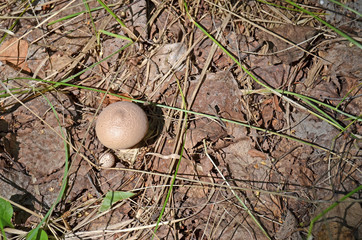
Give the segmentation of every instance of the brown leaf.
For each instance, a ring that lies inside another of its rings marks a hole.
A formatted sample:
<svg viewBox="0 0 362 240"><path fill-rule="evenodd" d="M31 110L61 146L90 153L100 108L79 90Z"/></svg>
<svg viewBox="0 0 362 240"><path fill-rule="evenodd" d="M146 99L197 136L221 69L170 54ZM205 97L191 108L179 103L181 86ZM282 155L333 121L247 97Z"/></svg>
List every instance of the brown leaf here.
<svg viewBox="0 0 362 240"><path fill-rule="evenodd" d="M263 159L263 160L267 159L266 154L262 152L255 149L250 149L248 152L248 154L252 157L258 157Z"/></svg>
<svg viewBox="0 0 362 240"><path fill-rule="evenodd" d="M262 112L262 116L264 123L266 126L270 124L268 123L273 119L274 111L273 107L271 105L267 105L263 107Z"/></svg>
<svg viewBox="0 0 362 240"><path fill-rule="evenodd" d="M128 99L120 98L120 97L109 94L107 94L107 95L102 103L103 106L107 106L111 104L119 101L123 101L132 102L132 101ZM129 94L123 93L118 93L118 95L123 96L128 98L132 98ZM103 99L104 95L104 93L100 93L100 98ZM109 93L115 93L114 91L110 90Z"/></svg>
<svg viewBox="0 0 362 240"><path fill-rule="evenodd" d="M28 49L28 45L27 41L23 40L18 40L17 38L13 38L4 42L0 47L0 61L4 61L27 72L31 72L26 62L26 60Z"/></svg>
<svg viewBox="0 0 362 240"><path fill-rule="evenodd" d="M267 98L269 99L264 100L261 104L264 106L269 104L272 103L272 99L271 98Z"/></svg>
<svg viewBox="0 0 362 240"><path fill-rule="evenodd" d="M279 112L283 112L282 108L280 106L279 100L277 96L275 94L273 97L275 110Z"/></svg>
<svg viewBox="0 0 362 240"><path fill-rule="evenodd" d="M300 60L305 54L305 53L296 47L290 48L292 45L280 39L265 32L258 33L262 39L264 39L269 42L271 42L270 46L272 52L276 53L276 57L273 61L274 64L277 64L281 62L285 64L290 64ZM313 27L305 26L297 26L289 24L286 24L272 29L270 30L296 44L304 43L299 46L308 50L310 42L303 42L310 39L315 35L317 31Z"/></svg>

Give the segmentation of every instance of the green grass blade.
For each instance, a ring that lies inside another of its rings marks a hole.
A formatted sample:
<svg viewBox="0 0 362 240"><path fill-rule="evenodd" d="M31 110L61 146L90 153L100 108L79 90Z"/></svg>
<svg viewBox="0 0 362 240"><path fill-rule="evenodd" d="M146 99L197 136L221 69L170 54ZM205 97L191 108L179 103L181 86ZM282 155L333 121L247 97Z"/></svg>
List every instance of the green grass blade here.
<svg viewBox="0 0 362 240"><path fill-rule="evenodd" d="M56 206L61 200L64 195L66 187L67 187L67 179L69 167L69 150L67 142L65 141L66 137L61 126L60 120L56 111L50 101L44 96L43 96L46 100L51 108L57 120L60 127L61 134L63 138L65 151L65 162L63 178L60 192L59 193L57 199L56 199L47 213L34 230L27 237L27 239L33 239L39 232L42 225L47 221L48 221L50 216L54 210ZM6 87L3 83L4 82L0 82L0 83L8 92L15 99L21 103Z"/></svg>
<svg viewBox="0 0 362 240"><path fill-rule="evenodd" d="M123 22L109 7L101 0L97 0L100 5L116 20L122 27L126 28L126 26Z"/></svg>
<svg viewBox="0 0 362 240"><path fill-rule="evenodd" d="M133 42L131 39L131 41L121 48L103 59L95 63L79 72L78 73L71 76L61 81L61 82L65 83L70 81L75 78L79 76L90 69L96 66L112 57L122 51L134 43ZM53 87L57 87L61 85L62 84L58 83Z"/></svg>
<svg viewBox="0 0 362 240"><path fill-rule="evenodd" d="M48 221L57 204L60 202L64 195L67 185L68 181L69 161L69 148L67 143L64 139L63 142L64 142L65 156L65 160L64 171L61 188L57 198L47 213L42 220L38 225L36 228L39 232L39 230L45 221ZM60 127L61 134L63 138L63 139L67 138L61 126L61 123L58 114L55 109L54 107L48 99L43 95L44 99L46 99L54 114ZM37 233L39 233L36 231L29 235L29 239L33 239L32 237ZM41 231L41 236L44 236L42 232Z"/></svg>
<svg viewBox="0 0 362 240"><path fill-rule="evenodd" d="M280 5L273 3L263 0L256 0L259 2L272 6L283 9L290 11L298 12L302 12L303 11L294 8L290 8ZM326 15L323 13L315 13L313 14L322 15Z"/></svg>
<svg viewBox="0 0 362 240"><path fill-rule="evenodd" d="M332 125L333 126L340 130L344 129L344 127L339 124L336 120L322 110L311 102L306 99L304 99L304 102L308 104L308 105L312 107L320 113L322 114L320 115L315 114L315 116L316 116Z"/></svg>
<svg viewBox="0 0 362 240"><path fill-rule="evenodd" d="M93 28L95 33L97 32L96 28L91 12L91 10L86 0L83 0L83 2L86 8L88 14L91 21L92 25Z"/></svg>
<svg viewBox="0 0 362 240"><path fill-rule="evenodd" d="M90 9L88 12L88 10L82 11L72 14L66 16L53 21L48 23L47 25L50 26L54 24L65 20L70 19L85 13L89 12L93 12L104 8L100 7L97 7L97 8Z"/></svg>
<svg viewBox="0 0 362 240"><path fill-rule="evenodd" d="M185 143L185 139L183 139L182 148L181 147L180 157L176 166L176 168L168 190L168 192L162 208L159 216L157 220L156 225L154 231L154 235L152 236L152 240L158 229L159 224L161 221L168 202L171 195L172 191L177 175L178 171L183 155Z"/></svg>
<svg viewBox="0 0 362 240"><path fill-rule="evenodd" d="M174 184L175 183L179 167L180 166L184 151L186 134L187 128L188 114L186 111L184 118L185 125L184 132L182 135L183 139L182 141L182 145L180 155L178 162L176 166L175 172L171 181L171 183L165 200L159 216L154 230L154 234L157 232L159 224L161 221L165 210L169 199L171 195ZM184 110L186 110L186 100L184 95L180 84L177 78L176 79L181 97L183 102ZM153 235L152 238L153 239L155 235Z"/></svg>
<svg viewBox="0 0 362 240"><path fill-rule="evenodd" d="M348 92L337 105L335 108L336 111L339 107L350 94L356 89L362 86L362 83L359 84L353 88L349 91Z"/></svg>
<svg viewBox="0 0 362 240"><path fill-rule="evenodd" d="M13 30L20 20L19 18L15 20L13 24L12 24L8 30L11 31ZM28 10L30 6L30 2L20 14L19 17L22 17ZM5 33L1 39L0 42L0 46L3 41L4 41L8 34L6 31ZM36 0L32 0L31 3L32 3Z"/></svg>
<svg viewBox="0 0 362 240"><path fill-rule="evenodd" d="M359 186L347 194L324 210L314 218L312 220L309 227L307 239L312 239L312 232L315 222L316 222L322 217L330 211L348 198L352 196L354 194L362 190L362 185Z"/></svg>
<svg viewBox="0 0 362 240"><path fill-rule="evenodd" d="M285 0L285 1L301 10L305 13L313 17L317 20L325 25L334 31L341 36L345 38L349 41L355 45L359 48L362 49L362 44L357 41L353 38L348 35L332 25L325 21L320 18L313 13L309 11L304 9L294 2L289 0Z"/></svg>
<svg viewBox="0 0 362 240"><path fill-rule="evenodd" d="M354 120L361 121L362 121L362 120L361 116L354 116L343 111L338 109L338 108L325 103L313 98L307 96L292 92L280 90L275 90L281 93L283 93L287 95L295 96L303 100L308 100L317 104L328 108L338 113L346 116Z"/></svg>
<svg viewBox="0 0 362 240"><path fill-rule="evenodd" d="M97 32L102 33L109 36L117 38L124 40L128 40L128 41L132 42L132 39L129 38L124 36L120 35L110 32L109 32L105 30L100 30Z"/></svg>
<svg viewBox="0 0 362 240"><path fill-rule="evenodd" d="M204 151L205 155L209 158L212 163L217 171L224 181L229 188L232 193L242 206L244 209L252 219L257 225L259 228L268 239L271 239L269 235L265 230L260 223L255 217L252 213L250 209L248 208L244 202L232 188L228 181L226 180L222 173L212 159L207 152L207 148L205 138L203 141L204 149Z"/></svg>
<svg viewBox="0 0 362 240"><path fill-rule="evenodd" d="M343 8L347 9L352 12L354 13L360 17L362 17L362 14L355 10L340 2L335 0L327 0L329 1L343 7Z"/></svg>
<svg viewBox="0 0 362 240"><path fill-rule="evenodd" d="M101 5L115 20L121 25L122 29L125 33L126 34L130 37L135 41L137 40L137 38L135 34L127 28L125 24L123 22L108 6L101 0L97 0L100 5L101 3Z"/></svg>

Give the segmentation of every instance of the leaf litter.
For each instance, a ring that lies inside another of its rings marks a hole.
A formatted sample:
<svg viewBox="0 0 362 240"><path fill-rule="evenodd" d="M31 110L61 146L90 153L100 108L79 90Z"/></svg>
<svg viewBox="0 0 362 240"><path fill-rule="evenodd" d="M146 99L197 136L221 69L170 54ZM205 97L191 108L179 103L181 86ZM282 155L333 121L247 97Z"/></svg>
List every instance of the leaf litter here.
<svg viewBox="0 0 362 240"><path fill-rule="evenodd" d="M298 142L213 119L191 114L185 138L185 150L178 173L179 177L197 181L192 183L184 179L177 180L172 197L162 221L185 219L175 228L170 225L162 226L156 234L159 238L174 239L175 234L182 239L241 239L265 239L227 188L221 187L224 183L213 165L211 159L232 185L245 190L238 192L255 215L265 217L260 219L270 235L278 239L297 239L306 234L298 225L308 224L314 213L324 207L317 202L330 200L335 192L353 188L360 179L360 170L356 158L360 153L354 148L355 143L347 137L333 140L339 133L327 123L307 114L302 109L291 106L278 97L267 94L244 94L262 88L234 66L233 62L218 48L213 55L211 63L203 79L199 75L206 66L213 43L198 29L194 29L177 4L152 2L149 13L145 10L146 1L137 1L128 8L115 8L132 31L139 34L141 40L118 55L82 75L72 83L115 91L126 96L181 108L182 100L176 80L180 83L191 110L248 123L276 131L281 131L339 152L346 152L351 158L336 158ZM167 178L179 138L179 113L147 106L149 116L156 119L151 138L143 144L143 148L128 156L118 154L117 164L114 170L98 170L75 152L71 152L70 186L66 198L66 204L58 206L56 213L71 212L62 219L73 229L73 233L64 231L66 237L80 236L86 238L110 237L146 239L152 235L141 227L152 225L158 218L164 194L163 184L167 186ZM219 41L252 70L258 79L278 89L283 89L310 96L335 106L349 93L340 107L351 114L360 115L359 63L360 50L341 42L329 42L328 36L317 35L315 21L308 26L303 24L274 26L264 21L270 30L316 55L310 55L277 38L241 22L228 25L221 33ZM1 195L9 199L17 194L16 201L38 212L52 204L60 186L58 182L62 175L64 154L62 140L22 107L8 108L15 103L10 97L1 106L9 111L2 120L7 122L1 130ZM93 63L99 58L95 42L88 42L93 34L88 18L80 16L67 23L59 22L49 28L49 46L33 42L44 34L36 29L32 31L19 43L24 45L21 52L15 52L14 63L5 59L0 69L3 80L15 76L23 77L35 72L42 78L53 76L56 81ZM94 117L104 95L93 92L65 88L63 93L50 97L62 119L61 124L78 150L96 165L99 156L106 150L97 140L94 133ZM118 204L115 209L99 217L93 209L108 191L137 191L141 194ZM220 28L225 13L217 11L203 0L196 18L211 33ZM59 125L40 96L34 99L21 98L25 103L55 128ZM121 29L110 22L105 11L92 13L97 26L123 34ZM121 47L124 41L102 36L102 53L106 56ZM261 3L252 1L238 5L240 11L249 12ZM18 226L31 227L36 218L25 216L17 222ZM15 81L9 87L42 86L38 83ZM58 17L85 10L78 6L64 9ZM189 38L192 34L201 41L190 49ZM348 228L357 231L356 218L347 221ZM33 62L26 65L27 47L31 48ZM319 237L325 236L325 226L317 226ZM56 11L65 6L62 2L47 10ZM351 131L361 134L358 122ZM136 226L134 230L122 233L118 231ZM8 183L13 182L26 192L15 188ZM203 148L204 142L208 147L208 159ZM19 37L27 30L19 28ZM24 73L17 73L19 67L25 69ZM158 153L172 158L158 157ZM200 86L194 98L192 93ZM118 99L107 98L108 103ZM343 212L349 206L341 206ZM148 19L154 24L147 26ZM264 11L270 11L263 4Z"/></svg>

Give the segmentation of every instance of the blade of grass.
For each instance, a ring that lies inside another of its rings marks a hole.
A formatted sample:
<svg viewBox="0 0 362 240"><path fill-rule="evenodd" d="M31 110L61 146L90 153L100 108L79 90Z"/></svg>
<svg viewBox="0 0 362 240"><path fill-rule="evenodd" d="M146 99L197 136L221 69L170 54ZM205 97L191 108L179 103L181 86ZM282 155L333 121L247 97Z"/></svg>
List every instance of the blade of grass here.
<svg viewBox="0 0 362 240"><path fill-rule="evenodd" d="M362 44L357 41L356 40L345 33L327 22L323 20L317 16L313 13L301 7L297 4L295 2L288 0L284 0L288 3L303 11L305 13L311 16L331 29L341 36L345 38L349 41L355 45L359 48L362 49Z"/></svg>
<svg viewBox="0 0 362 240"><path fill-rule="evenodd" d="M100 5L111 15L113 16L113 17L122 27L126 28L126 26L123 22L109 7L101 0L97 0Z"/></svg>
<svg viewBox="0 0 362 240"><path fill-rule="evenodd" d="M336 111L339 107L350 94L356 89L362 86L362 83L361 83L359 84L353 88L349 91L348 92L343 98L337 105L335 108Z"/></svg>
<svg viewBox="0 0 362 240"><path fill-rule="evenodd" d="M312 114L328 122L332 125L341 130L345 128L341 125L333 118L326 113L321 110L320 108L313 104L311 103L313 102L328 108L331 110L346 116L354 121L362 121L362 120L361 116L354 116L343 111L338 109L336 109L338 108L322 102L316 99L303 95L300 94L287 91L275 89L275 91L279 92L279 93L293 96L297 97L305 102L321 113L321 114L326 116L326 118L323 117L319 115L317 115L312 112L309 112ZM261 92L264 93L270 92L269 89L265 91Z"/></svg>
<svg viewBox="0 0 362 240"><path fill-rule="evenodd" d="M263 0L256 0L259 2L272 6L279 8L289 10L287 11L301 12L303 11L294 8L290 8L280 5L273 3ZM314 13L320 15L324 15L324 13Z"/></svg>
<svg viewBox="0 0 362 240"><path fill-rule="evenodd" d="M83 2L85 6L90 19L92 24L93 29L95 33L97 32L95 24L92 16L90 7L89 6L87 1L85 0L83 0Z"/></svg>
<svg viewBox="0 0 362 240"><path fill-rule="evenodd" d="M52 18L61 12L69 6L74 2L77 0L70 0L63 8L57 11L47 18L41 22L34 26L30 29L24 34L18 38L18 41L25 38L27 36L32 33L34 29L38 29L40 27L46 22L50 19ZM17 44L16 43L15 41L14 43L9 45L4 51L8 48L12 46L13 44Z"/></svg>
<svg viewBox="0 0 362 240"><path fill-rule="evenodd" d="M130 31L120 18L101 0L97 0L100 5L117 21L121 26L124 31L134 40L138 39L137 38L134 34L134 33Z"/></svg>
<svg viewBox="0 0 362 240"><path fill-rule="evenodd" d="M56 199L47 213L37 226L33 232L28 236L27 235L27 239L32 239L37 233L43 224L47 221L48 221L50 216L54 210L56 206L64 195L66 187L67 187L67 179L69 167L69 152L68 145L66 141L64 141L65 155L65 162L63 178L60 192L59 193L57 199ZM51 108L58 122L63 139L66 139L66 137L61 126L61 124L57 113L53 106L48 99L44 96L43 96L46 100ZM3 82L0 82L0 86L1 84L4 89L6 89L11 96L26 108L29 110L27 106L23 103L7 89Z"/></svg>
<svg viewBox="0 0 362 240"><path fill-rule="evenodd" d="M54 24L68 19L73 18L80 15L88 12L92 12L100 10L105 8L102 6L94 8L93 8L88 11L88 10L81 11L76 13L72 14L66 16L53 21L48 23L47 25L49 26ZM118 5L120 3L115 3L117 4L109 4L106 6L111 7ZM130 4L122 7L119 9L125 9L129 7L129 6L133 4L133 3ZM86 0L82 0L84 1Z"/></svg>
<svg viewBox="0 0 362 240"><path fill-rule="evenodd" d="M163 205L159 216L156 223L152 238L153 239L158 229L159 225L161 221L169 199L171 195L172 191L177 175L178 171L182 158L184 150L185 143L185 139L183 139L182 148L181 147L180 157L176 166L175 173L174 171L173 177L171 180L170 186L165 200Z"/></svg>
<svg viewBox="0 0 362 240"><path fill-rule="evenodd" d="M347 9L352 12L359 16L360 17L362 17L362 14L346 5L338 1L334 0L327 0L329 1L343 7L343 8Z"/></svg>
<svg viewBox="0 0 362 240"><path fill-rule="evenodd" d="M42 220L35 229L40 229L40 228L45 221L49 221L49 219L57 204L60 202L64 195L67 185L68 181L69 161L69 149L68 145L66 141L63 141L64 145L65 153L65 160L64 171L61 188L57 198L47 213ZM62 135L65 140L66 136L61 126L61 122L57 113L54 107L47 97L44 95L42 95L43 97L51 108L55 117L56 117L58 124L60 128L61 135ZM36 230L29 236L30 240L36 233Z"/></svg>
<svg viewBox="0 0 362 240"><path fill-rule="evenodd" d="M321 113L321 114L325 115L328 119L325 119L325 122L326 121L340 130L342 131L340 132L345 132L347 128L348 128L354 123L357 121L361 121L362 120L361 115L357 117L344 112L338 109L337 108L324 103L317 100L316 99L292 92L284 91L284 93L292 95L298 97ZM353 121L347 125L349 126L344 127L341 125L334 119L329 115L320 109L320 108L310 102L314 102L316 103L324 106L334 111L344 115L351 118L347 120L351 120ZM350 133L353 138L358 139L358 138L355 134L351 133ZM319 117L324 120L324 119L324 118L318 115L316 116Z"/></svg>
<svg viewBox="0 0 362 240"><path fill-rule="evenodd" d="M12 35L10 36L15 36L15 33L9 30L5 29L0 29L0 31L5 32L7 34ZM1 45L1 41L0 43Z"/></svg>
<svg viewBox="0 0 362 240"><path fill-rule="evenodd" d="M354 116L336 108L337 107L332 106L318 100L307 96L292 92L281 90L275 90L285 94L295 96L301 99L305 100L305 99L318 104L322 106L326 107L341 114L346 116L350 118L358 121L362 121L362 120L361 116Z"/></svg>
<svg viewBox="0 0 362 240"><path fill-rule="evenodd" d="M312 235L312 231L315 223L317 221L326 214L341 203L354 194L362 190L362 185L359 186L347 194L324 210L314 218L312 220L309 227L307 238L309 240L313 239Z"/></svg>
<svg viewBox="0 0 362 240"><path fill-rule="evenodd" d="M48 23L47 25L50 26L54 24L65 20L70 19L85 13L89 12L93 12L104 8L102 7L97 7L92 9L91 8L88 12L88 9L84 11L82 11L72 14L66 16L53 21Z"/></svg>
<svg viewBox="0 0 362 240"><path fill-rule="evenodd" d="M10 27L10 28L7 30L11 32L13 30L20 20L20 18L17 18L14 22ZM29 3L20 14L19 17L22 17L28 10L30 6L30 3ZM5 31L5 33L1 39L0 42L0 46L3 41L4 41L8 34L9 33ZM31 3L32 4L35 0L32 0Z"/></svg>
<svg viewBox="0 0 362 240"><path fill-rule="evenodd" d="M99 212L104 212L110 209L116 202L130 198L135 195L137 194L132 192L118 191L109 191L104 198L103 197L102 203L99 209Z"/></svg>
<svg viewBox="0 0 362 240"><path fill-rule="evenodd" d="M318 115L318 117L327 122L333 126L341 130L343 129L343 126L342 126L334 119L318 107L308 100L306 99L304 99L304 102L308 104L308 105L312 107L324 116Z"/></svg>
<svg viewBox="0 0 362 240"><path fill-rule="evenodd" d="M109 32L105 30L102 30L102 29L98 31L98 33L102 33L112 37L118 38L124 40L133 41L129 38L124 36Z"/></svg>
<svg viewBox="0 0 362 240"><path fill-rule="evenodd" d="M176 180L177 175L180 164L183 157L183 155L185 144L186 133L187 129L188 114L189 113L185 112L184 120L185 124L185 126L183 134L181 135L183 139L182 140L182 145L179 159L177 164L175 170L168 192L156 224L154 231L154 235L152 236L152 240L153 239L158 229L158 227L161 221L165 210L169 199L171 195L174 184ZM177 78L176 79L182 100L184 108L185 111L186 109L186 100L182 90L182 88Z"/></svg>
<svg viewBox="0 0 362 240"><path fill-rule="evenodd" d="M99 61L84 69L76 74L73 75L61 81L63 83L64 83L68 82L84 73L85 72L94 67L107 60L125 49L133 44L134 42L130 39L126 37L123 37L131 42L128 43L124 46L118 50L114 52L108 56ZM55 87L57 87L61 85L58 81L58 84L55 84L54 88Z"/></svg>
<svg viewBox="0 0 362 240"><path fill-rule="evenodd" d="M267 232L265 230L246 205L234 190L229 183L225 178L222 173L212 159L207 152L207 147L205 139L203 141L204 148L204 152L215 168L216 169L223 180L229 188L232 193L235 197L240 203L244 209L257 225L259 228L268 239L271 239Z"/></svg>
<svg viewBox="0 0 362 240"><path fill-rule="evenodd" d="M88 9L72 14L66 16L53 21L48 23L47 25L49 26L54 24L68 19L73 18L80 15L88 12L92 12L97 11L103 9L105 9L101 6L99 7L93 8L88 11ZM108 6L112 7L118 5L116 4L109 4ZM123 7L120 9L128 7L126 6L124 7Z"/></svg>

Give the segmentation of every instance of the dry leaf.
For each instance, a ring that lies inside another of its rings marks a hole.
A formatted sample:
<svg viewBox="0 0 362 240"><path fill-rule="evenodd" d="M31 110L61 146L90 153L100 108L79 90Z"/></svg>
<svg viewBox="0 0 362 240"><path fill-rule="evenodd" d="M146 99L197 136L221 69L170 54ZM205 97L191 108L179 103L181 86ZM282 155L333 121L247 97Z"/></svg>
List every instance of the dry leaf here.
<svg viewBox="0 0 362 240"><path fill-rule="evenodd" d="M262 152L255 149L250 149L248 152L249 156L253 157L255 157L253 158L258 157L265 160L266 158L267 160L266 154Z"/></svg>
<svg viewBox="0 0 362 240"><path fill-rule="evenodd" d="M264 32L260 32L262 33L258 33L259 37L269 42L271 42L270 47L272 52L276 54L273 60L273 64L277 64L282 63L287 64L291 64L300 60L305 54L303 51L276 37ZM310 41L308 42L307 40L311 40L315 36L317 32L314 27L304 26L298 26L287 24L270 29L275 33L283 37L296 44L302 44L299 46L307 50L309 47Z"/></svg>
<svg viewBox="0 0 362 240"><path fill-rule="evenodd" d="M271 120L273 119L274 115L274 110L273 106L269 105L267 105L263 107L262 112L262 116L265 126L268 126L269 125Z"/></svg>
<svg viewBox="0 0 362 240"><path fill-rule="evenodd" d="M102 103L103 106L107 106L113 103L120 101L125 101L132 102L131 100L122 98L109 94L107 94L107 95ZM118 95L132 99L132 98L129 94L123 93L118 93ZM101 100L104 96L104 93L100 93ZM110 93L115 93L114 91L110 90Z"/></svg>
<svg viewBox="0 0 362 240"><path fill-rule="evenodd" d="M279 112L283 112L282 108L280 106L279 100L277 96L275 95L274 94L273 98L275 110Z"/></svg>
<svg viewBox="0 0 362 240"><path fill-rule="evenodd" d="M17 38L13 38L4 42L0 47L0 61L3 61L11 64L12 65L21 69L28 72L32 72L31 71L26 62L26 60L28 49L28 45L27 41L23 40L18 40Z"/></svg>

